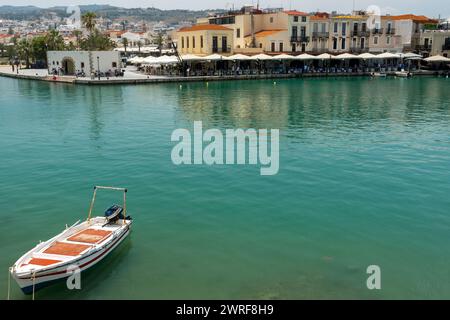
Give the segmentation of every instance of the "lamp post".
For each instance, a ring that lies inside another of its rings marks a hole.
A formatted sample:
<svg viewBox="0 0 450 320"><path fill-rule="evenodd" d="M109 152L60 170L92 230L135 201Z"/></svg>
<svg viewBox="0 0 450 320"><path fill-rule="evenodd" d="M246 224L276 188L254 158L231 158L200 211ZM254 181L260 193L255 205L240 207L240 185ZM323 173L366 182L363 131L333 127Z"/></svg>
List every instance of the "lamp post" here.
<svg viewBox="0 0 450 320"><path fill-rule="evenodd" d="M99 56L97 56L97 65L98 69L97 67L98 76L98 80L100 80L100 69L99 60Z"/></svg>

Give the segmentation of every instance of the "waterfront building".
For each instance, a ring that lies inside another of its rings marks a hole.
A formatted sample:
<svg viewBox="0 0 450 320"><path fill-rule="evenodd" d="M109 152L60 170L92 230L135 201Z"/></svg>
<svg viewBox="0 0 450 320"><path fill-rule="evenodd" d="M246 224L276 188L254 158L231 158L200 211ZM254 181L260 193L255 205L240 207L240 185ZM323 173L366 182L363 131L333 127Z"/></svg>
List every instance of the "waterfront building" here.
<svg viewBox="0 0 450 320"><path fill-rule="evenodd" d="M302 12L296 10L284 11L284 14L287 15L287 28L289 32L290 49L293 53L298 52L304 53L312 50L311 33L310 17L308 13Z"/></svg>
<svg viewBox="0 0 450 320"><path fill-rule="evenodd" d="M367 24L368 17L363 15L349 15L347 16L335 16L331 18L330 44L329 51L333 53L342 53L347 52L360 53L367 52L369 47L368 42L370 35L370 31Z"/></svg>
<svg viewBox="0 0 450 320"><path fill-rule="evenodd" d="M201 24L182 28L174 33L174 42L176 43L177 49L180 54L187 54L208 55L216 53L227 55L232 54L233 42L233 30L221 25L205 24Z"/></svg>
<svg viewBox="0 0 450 320"><path fill-rule="evenodd" d="M310 43L311 43L310 49L311 53L315 54L319 54L323 53L328 52L330 43L329 37L330 33L330 16L326 13L317 13L309 17L311 34L311 39Z"/></svg>
<svg viewBox="0 0 450 320"><path fill-rule="evenodd" d="M421 33L420 42L420 46L429 56L441 55L446 57L450 57L450 30L447 30L425 30Z"/></svg>
<svg viewBox="0 0 450 320"><path fill-rule="evenodd" d="M369 52L373 53L394 52L403 52L402 35L396 34L395 23L395 19L391 16L381 16L381 19L377 22L375 24L371 30L371 34L369 43Z"/></svg>
<svg viewBox="0 0 450 320"><path fill-rule="evenodd" d="M75 75L77 71L83 72L87 75L97 71L103 72L114 71L122 67L120 53L116 51L47 51L48 70L50 75L55 73L66 75Z"/></svg>
<svg viewBox="0 0 450 320"><path fill-rule="evenodd" d="M419 16L411 14L406 14L402 15L393 16L392 18L395 22L395 34L401 36L402 42L403 51L417 51L423 49L420 46L421 33L427 29L435 29L438 24L438 20L431 19L425 16Z"/></svg>

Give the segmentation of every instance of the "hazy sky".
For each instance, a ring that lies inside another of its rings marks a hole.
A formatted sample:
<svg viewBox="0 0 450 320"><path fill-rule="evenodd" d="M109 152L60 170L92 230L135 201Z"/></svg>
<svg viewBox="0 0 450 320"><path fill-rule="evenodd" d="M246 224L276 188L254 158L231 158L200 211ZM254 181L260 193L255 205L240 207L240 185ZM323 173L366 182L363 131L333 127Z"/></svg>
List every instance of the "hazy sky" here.
<svg viewBox="0 0 450 320"><path fill-rule="evenodd" d="M304 11L329 11L336 10L342 12L350 12L355 2L355 9L364 9L371 5L377 5L382 9L383 13L387 12L392 14L405 13L425 14L431 17L438 17L439 13L442 17L450 17L450 5L448 0L360 0L260 0L261 7L280 7L296 9ZM189 9L198 9L229 8L233 5L237 8L244 4L256 4L257 0L125 0L27 0L0 0L0 5L33 5L44 7L59 5L96 4L107 4L125 7L155 7L163 9L172 9L176 8Z"/></svg>

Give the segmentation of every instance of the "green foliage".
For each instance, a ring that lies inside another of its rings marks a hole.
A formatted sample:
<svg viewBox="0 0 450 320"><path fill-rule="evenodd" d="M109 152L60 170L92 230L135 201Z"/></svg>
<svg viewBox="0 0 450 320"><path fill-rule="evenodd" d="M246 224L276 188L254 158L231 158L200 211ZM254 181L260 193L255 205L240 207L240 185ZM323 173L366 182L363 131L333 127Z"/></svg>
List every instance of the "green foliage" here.
<svg viewBox="0 0 450 320"><path fill-rule="evenodd" d="M80 46L82 50L111 50L115 47L115 43L107 36L103 34L96 29L95 28L87 38L81 39Z"/></svg>

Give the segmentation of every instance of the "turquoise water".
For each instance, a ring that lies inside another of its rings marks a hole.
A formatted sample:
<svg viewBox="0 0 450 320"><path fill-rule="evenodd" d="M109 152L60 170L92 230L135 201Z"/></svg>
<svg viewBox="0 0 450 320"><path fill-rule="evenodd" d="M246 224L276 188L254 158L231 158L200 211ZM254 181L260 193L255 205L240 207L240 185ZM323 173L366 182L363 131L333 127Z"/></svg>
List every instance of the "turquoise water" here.
<svg viewBox="0 0 450 320"><path fill-rule="evenodd" d="M175 84L89 87L0 78L0 209L0 292L7 293L7 267L40 240L45 240L62 230L65 225L86 217L93 185L128 186L128 210L135 220L132 235L105 260L82 276L82 291L68 291L63 283L38 291L36 299L159 299L163 298L258 299L356 298L361 299L450 298L450 80L441 78L389 79L318 79L266 81L218 82L184 84L181 89ZM259 166L174 166L171 161L171 132L177 128L191 128L194 120L202 120L206 128L280 128L280 170L277 176L259 176ZM366 286L366 267L373 264L380 265L382 274L382 290L370 292ZM121 196L109 193L99 193L97 214ZM28 299L13 282L13 299Z"/></svg>

